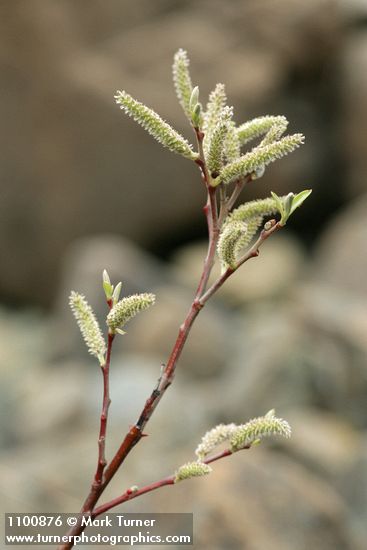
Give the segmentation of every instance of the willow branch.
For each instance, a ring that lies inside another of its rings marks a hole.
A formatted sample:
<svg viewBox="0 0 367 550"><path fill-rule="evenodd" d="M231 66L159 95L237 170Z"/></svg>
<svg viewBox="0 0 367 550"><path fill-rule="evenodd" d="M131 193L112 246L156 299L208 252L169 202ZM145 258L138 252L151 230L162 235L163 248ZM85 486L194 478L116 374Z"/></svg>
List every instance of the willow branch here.
<svg viewBox="0 0 367 550"><path fill-rule="evenodd" d="M105 364L101 366L103 378L103 397L102 410L100 420L100 427L98 443L98 460L97 467L94 479L94 483L98 486L102 484L103 473L107 463L105 455L105 446L109 407L111 402L109 390L109 373L110 367L112 346L115 334L108 333L108 343Z"/></svg>
<svg viewBox="0 0 367 550"><path fill-rule="evenodd" d="M263 229L261 232L259 237L252 246L238 261L235 268L228 267L224 273L219 277L200 299L200 303L203 307L213 294L219 290L224 283L239 267L252 258L259 256L259 249L263 244L271 235L277 231L282 228L282 225L274 220L270 220L268 223L272 226L268 229Z"/></svg>
<svg viewBox="0 0 367 550"><path fill-rule="evenodd" d="M171 475L158 481L149 484L135 491L130 488L118 497L94 509L91 515L92 519L125 502L139 497L145 494L156 490L164 486L175 484L175 475ZM233 453L229 448L222 451L203 461L204 464L209 464L232 455ZM250 449L250 444L242 448L245 449Z"/></svg>
<svg viewBox="0 0 367 550"><path fill-rule="evenodd" d="M202 294L205 290L215 261L216 246L218 241L220 228L218 222L217 188L211 185L212 180L207 167L204 154L203 145L204 134L199 129L195 128L199 154L199 158L196 162L200 167L202 174L202 178L205 184L207 191L207 201L204 210L207 220L209 242L203 270L196 293L196 299L199 299Z"/></svg>
<svg viewBox="0 0 367 550"><path fill-rule="evenodd" d="M231 195L230 195L226 201L222 201L218 219L218 226L221 227L225 219L233 208L241 192L246 184L251 181L252 178L251 173L244 178L238 179L236 182Z"/></svg>
<svg viewBox="0 0 367 550"><path fill-rule="evenodd" d="M130 429L112 460L105 470L102 483L98 485L94 484L81 510L81 514L91 514L100 509L95 506L101 495L129 453L144 435L143 431L160 400L172 382L177 364L192 326L197 316L208 300L241 265L252 258L258 256L260 247L270 236L282 227L279 222L271 219L269 229L264 229L255 243L238 262L235 269L228 268L200 298L195 298L185 319L181 326L175 343L166 366L162 368L162 373L156 386L147 400L137 422ZM79 523L69 531L68 535L78 535L86 528ZM168 477L164 479L161 485L154 486L151 491L161 486L171 484ZM59 547L59 550L69 550L73 545L69 543ZM209 264L204 264L204 271L209 269ZM134 494L134 498L144 493L138 492ZM212 461L222 457L218 456L208 460ZM149 491L145 487L145 493ZM119 501L116 505L125 501Z"/></svg>

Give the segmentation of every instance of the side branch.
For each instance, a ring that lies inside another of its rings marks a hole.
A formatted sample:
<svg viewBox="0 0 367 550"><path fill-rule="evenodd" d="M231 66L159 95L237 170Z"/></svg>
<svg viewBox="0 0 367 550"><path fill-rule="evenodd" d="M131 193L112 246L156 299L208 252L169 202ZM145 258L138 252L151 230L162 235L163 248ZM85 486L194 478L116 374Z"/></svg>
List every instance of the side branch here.
<svg viewBox="0 0 367 550"><path fill-rule="evenodd" d="M205 304L211 297L224 283L239 267L252 258L259 256L259 249L262 245L271 235L277 231L282 228L282 225L274 220L269 220L270 228L262 230L259 237L250 249L240 259L237 263L236 267L232 268L228 267L224 273L219 277L200 299L200 303L204 306Z"/></svg>
<svg viewBox="0 0 367 550"><path fill-rule="evenodd" d="M130 488L118 497L96 508L91 515L93 519L98 516L119 505L125 502L141 496L142 495L160 488L167 485L173 485L175 482L175 475L173 475L147 485L140 489L134 490ZM233 453L230 449L226 449L203 461L204 464L209 464L211 463L232 455ZM249 450L252 445L247 445L243 449Z"/></svg>
<svg viewBox="0 0 367 550"><path fill-rule="evenodd" d="M105 455L105 446L107 427L108 415L109 407L111 402L109 390L109 373L111 357L112 346L115 334L108 333L108 344L105 364L101 366L103 378L103 399L102 410L100 420L100 427L98 443L98 461L94 481L97 486L100 486L102 482L103 472L107 463Z"/></svg>
<svg viewBox="0 0 367 550"><path fill-rule="evenodd" d="M211 271L213 267L215 259L216 247L218 241L220 229L218 221L217 189L211 185L212 180L207 167L204 154L203 145L204 134L198 128L194 128L197 140L199 154L199 158L197 161L202 173L202 177L207 190L207 202L204 208L204 211L207 219L208 233L209 240L207 254L204 262L204 266L195 297L199 299L207 286Z"/></svg>

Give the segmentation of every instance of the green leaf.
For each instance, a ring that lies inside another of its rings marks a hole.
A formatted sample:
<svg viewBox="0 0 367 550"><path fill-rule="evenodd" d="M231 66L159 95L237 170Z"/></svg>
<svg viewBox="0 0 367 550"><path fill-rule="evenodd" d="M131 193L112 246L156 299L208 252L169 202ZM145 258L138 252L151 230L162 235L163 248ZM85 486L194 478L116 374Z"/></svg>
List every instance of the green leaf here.
<svg viewBox="0 0 367 550"><path fill-rule="evenodd" d="M312 190L305 190L296 195L289 193L286 197L281 197L277 196L274 192L271 192L273 198L276 202L278 210L281 215L280 225L284 226L289 218L296 208L298 208L307 198L311 194Z"/></svg>
<svg viewBox="0 0 367 550"><path fill-rule="evenodd" d="M271 191L271 194L275 202L277 210L278 210L281 216L281 221L283 220L285 212L284 207L284 202L283 198L278 196L275 192Z"/></svg>
<svg viewBox="0 0 367 550"><path fill-rule="evenodd" d="M301 192L294 196L291 207L290 213L291 215L294 211L294 210L301 206L305 200L309 197L312 192L312 188L307 190L301 191Z"/></svg>
<svg viewBox="0 0 367 550"><path fill-rule="evenodd" d="M113 286L111 283L110 278L106 269L105 270L104 268L102 277L103 279L103 287L105 294L107 300L110 300L112 296L113 292Z"/></svg>
<svg viewBox="0 0 367 550"><path fill-rule="evenodd" d="M103 287L106 297L107 300L110 300L112 296L113 290L113 286L109 283L105 281L103 281Z"/></svg>

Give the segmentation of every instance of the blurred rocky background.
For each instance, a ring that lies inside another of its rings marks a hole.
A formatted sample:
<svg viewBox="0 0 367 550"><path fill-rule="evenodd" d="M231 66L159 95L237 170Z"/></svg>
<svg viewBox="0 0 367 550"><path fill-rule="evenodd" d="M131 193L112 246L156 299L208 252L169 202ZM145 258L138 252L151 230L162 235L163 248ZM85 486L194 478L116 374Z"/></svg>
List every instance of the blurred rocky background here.
<svg viewBox="0 0 367 550"><path fill-rule="evenodd" d="M202 213L203 191L195 166L163 149L116 108L112 94L121 87L151 106L187 136L191 137L172 88L170 69L174 52L181 46L189 51L193 79L205 97L217 82L225 82L239 122L260 114L285 114L291 122L290 131L302 131L308 140L301 150L270 168L264 178L244 191L244 199L312 187L315 192L286 228L262 249L260 257L238 272L202 313L195 326L175 380L149 425L149 434L134 451L106 496L112 497L134 483L140 485L166 475L191 458L200 436L217 422L242 422L273 407L293 425L291 441L266 444L218 463L210 478L180 484L132 502L125 511L194 511L196 549L245 550L365 550L367 538L367 258L366 254L367 92L367 0L154 0L79 0L4 0L0 5L1 126L0 283L0 512L77 511L87 490L96 459L96 437L101 394L100 371L86 353L66 303L71 287L86 294L102 320L105 313L100 283L102 269L107 267L113 280L123 280L124 292L149 291L157 293L157 305L131 323L115 347L111 384L112 400L108 450L110 457L156 381L190 301L201 268L205 245L205 225Z"/></svg>

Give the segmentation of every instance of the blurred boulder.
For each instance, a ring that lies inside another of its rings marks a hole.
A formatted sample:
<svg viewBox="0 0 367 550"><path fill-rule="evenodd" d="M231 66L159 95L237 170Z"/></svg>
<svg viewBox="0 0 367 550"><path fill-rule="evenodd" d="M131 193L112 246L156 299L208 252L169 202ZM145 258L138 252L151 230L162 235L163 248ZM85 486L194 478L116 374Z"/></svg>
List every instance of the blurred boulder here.
<svg viewBox="0 0 367 550"><path fill-rule="evenodd" d="M367 152L367 146L365 136L365 130L367 123L367 108L365 99L367 94L367 34L361 30L357 31L349 34L340 61L339 78L341 85L341 119L340 128L338 133L339 145L345 159L346 175L346 189L350 197L354 197L366 192ZM364 21L366 14L358 19Z"/></svg>
<svg viewBox="0 0 367 550"><path fill-rule="evenodd" d="M367 478L366 474L367 470L367 432L362 433L362 443L359 454L354 457L354 461L350 464L350 468L345 473L341 481L343 495L346 499L350 516L349 526L350 540L353 541L355 550L364 550L367 537L367 526L366 522L367 508Z"/></svg>
<svg viewBox="0 0 367 550"><path fill-rule="evenodd" d="M347 510L340 496L332 486L310 471L281 454L274 453L269 449L256 448L250 451L245 451L213 464L213 473L208 477L180 483L172 489L168 488L163 495L157 492L146 495L145 503L138 499L130 504L134 511L142 511L147 508L155 510L158 505L161 510L189 511L194 513L194 530L195 544L204 549L213 549L217 550L230 549L268 550L272 548L288 550L307 550L311 547L319 547L325 550L355 550L349 543L347 533Z"/></svg>
<svg viewBox="0 0 367 550"><path fill-rule="evenodd" d="M329 88L329 72L324 72L340 43L339 17L331 1L323 0L250 3L200 2L143 1L138 3L110 0L107 5L94 1L89 3L88 11L74 2L12 0L1 7L2 126L4 137L2 146L3 192L0 207L2 226L0 233L0 292L9 299L50 305L54 296L54 283L60 268L60 261L70 243L82 235L104 232L121 233L146 246L158 248L163 243L187 240L187 231L198 235L201 231L201 206L205 199L195 166L161 148L144 131L122 114L114 104L113 95L116 89L123 88L158 111L191 139L191 133L175 97L171 80L172 55L179 47L188 48L192 61L193 80L200 83L203 100L218 80L227 82L229 102L235 104L238 121L267 112L275 113L280 109L292 119L295 129L301 121L312 142L321 146L307 145L289 160L276 166L271 177L264 179L265 190L289 191L296 175L316 181L315 167L330 155L323 145L328 141L320 133L319 117L323 110L322 91ZM308 84L298 77L304 72L312 78L312 102L309 96Z"/></svg>
<svg viewBox="0 0 367 550"><path fill-rule="evenodd" d="M308 373L300 367L298 354L302 347L302 326L292 315L287 307L276 304L270 304L238 316L234 335L232 341L234 351L233 358L228 361L226 369L227 405L227 415L238 423L248 418L266 413L270 409L274 407L279 411L294 405L300 406L309 402L311 398L311 390L308 380Z"/></svg>
<svg viewBox="0 0 367 550"><path fill-rule="evenodd" d="M216 296L215 300L225 301L228 305L237 306L263 299L267 299L286 293L290 285L301 275L304 264L304 256L302 248L297 239L287 234L278 234L271 239L271 243L266 244L261 248L259 260L251 260L242 268L230 278ZM179 283L192 287L197 284L203 267L203 258L205 258L207 244L203 242L197 242L179 248L175 253L173 259L173 273ZM210 281L214 281L220 274L220 267L217 263L214 267Z"/></svg>
<svg viewBox="0 0 367 550"><path fill-rule="evenodd" d="M101 326L105 331L106 308L101 279L102 269L107 268L113 282L123 281L121 296L142 292L154 292L158 298L155 306L132 320L126 328L128 333L126 337L117 338L114 346L117 351L140 353L159 358L158 365L167 360L178 333L179 327L185 318L193 299L196 286L186 291L172 280L169 269L133 243L119 237L106 235L77 241L70 249L65 260L64 272L61 281L55 308L55 317L52 326L53 336L49 350L52 358L68 357L71 351L79 350L80 356L84 357L86 353L78 328L73 320L68 304L68 296L72 288L84 294L95 310ZM230 351L231 319L218 307L208 304L193 328L188 343L180 360L184 372L196 378L212 376L222 369Z"/></svg>
<svg viewBox="0 0 367 550"><path fill-rule="evenodd" d="M331 222L321 237L316 250L314 278L340 289L351 292L355 296L367 296L367 256L362 252L366 250L367 234L367 228L365 222L365 214L367 206L367 195L362 195L340 211Z"/></svg>
<svg viewBox="0 0 367 550"><path fill-rule="evenodd" d="M361 436L357 429L346 421L341 414L331 413L326 413L315 408L304 409L300 408L287 411L285 415L292 427L292 436L286 446L288 452L300 462L332 483L334 487L341 484L340 480L349 472L351 467L358 461L363 445Z"/></svg>
<svg viewBox="0 0 367 550"><path fill-rule="evenodd" d="M151 292L167 278L163 265L151 255L128 240L117 235L103 234L77 240L67 249L63 263L63 270L61 274L54 307L54 322L51 327L55 336L51 341L50 352L53 356L60 356L67 355L70 349L79 349L84 355L85 347L81 341L79 330L74 321L67 301L72 289L84 295L93 308L100 322L102 330L106 330L105 320L107 312L104 292L102 286L102 271L107 268L112 284L122 283L121 296L145 292Z"/></svg>

